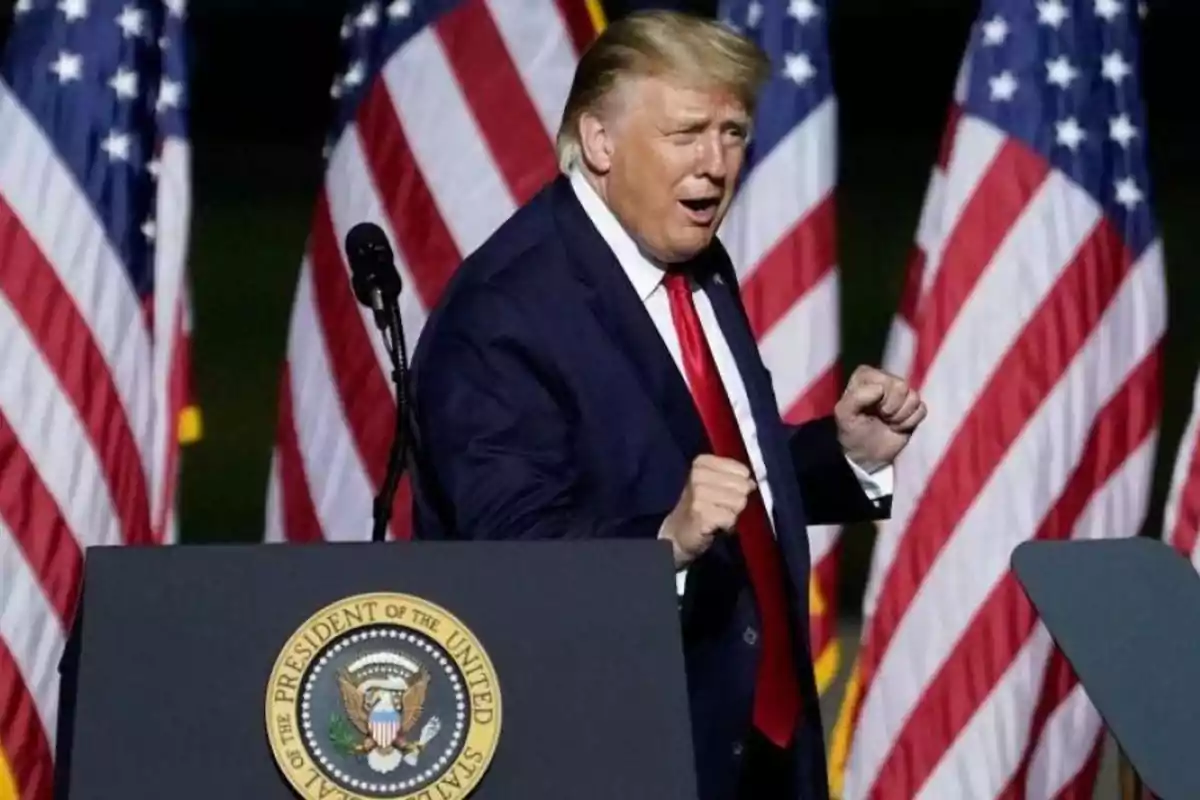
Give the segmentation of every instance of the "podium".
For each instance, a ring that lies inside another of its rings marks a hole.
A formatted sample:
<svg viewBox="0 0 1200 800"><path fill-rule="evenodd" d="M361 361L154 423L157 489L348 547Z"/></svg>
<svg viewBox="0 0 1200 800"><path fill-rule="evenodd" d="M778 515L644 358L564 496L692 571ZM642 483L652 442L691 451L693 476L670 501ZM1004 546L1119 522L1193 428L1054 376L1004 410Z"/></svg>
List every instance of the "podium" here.
<svg viewBox="0 0 1200 800"><path fill-rule="evenodd" d="M1200 577L1189 562L1162 542L1141 537L1108 540L1026 542L1015 549L1012 560L1016 576L1141 782L1156 797L1167 799L1200 797L1200 762L1194 752L1200 729Z"/></svg>
<svg viewBox="0 0 1200 800"><path fill-rule="evenodd" d="M235 797L259 800L389 798L432 800L533 798L694 800L696 792L680 625L671 555L664 543L610 540L582 542L420 542L290 545L186 545L158 548L92 548L87 554L79 613L63 659L55 796L72 800Z"/></svg>

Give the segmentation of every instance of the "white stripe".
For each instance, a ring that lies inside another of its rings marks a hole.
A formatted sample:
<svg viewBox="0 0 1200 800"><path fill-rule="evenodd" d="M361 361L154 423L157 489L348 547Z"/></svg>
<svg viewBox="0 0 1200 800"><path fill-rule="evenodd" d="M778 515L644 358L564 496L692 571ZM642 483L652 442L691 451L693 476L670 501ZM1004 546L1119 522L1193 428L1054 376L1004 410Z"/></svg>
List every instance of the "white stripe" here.
<svg viewBox="0 0 1200 800"><path fill-rule="evenodd" d="M380 226L392 244L395 265L403 286L399 301L401 320L410 350L425 322L426 314L415 288L413 280L384 207L377 192L375 180L369 171L358 128L352 126L341 139L330 156L325 185L335 242L339 255L338 264L349 286L351 275L344 248L345 237L351 228L360 222L370 222ZM381 335L375 325L373 314L365 305L356 304L360 321L376 356L376 362L385 377L391 374L390 359ZM384 381L394 400L394 386L389 378Z"/></svg>
<svg viewBox="0 0 1200 800"><path fill-rule="evenodd" d="M290 329L288 356L297 444L308 488L324 538L328 540L364 540L370 538L373 486L354 441L334 379L321 326L316 312L311 263L306 260L302 267Z"/></svg>
<svg viewBox="0 0 1200 800"><path fill-rule="evenodd" d="M942 800L946 798L995 798L1015 773L1029 736L1027 711L1014 719L1015 709L1025 710L1034 707L1045 673L1045 666L1053 643L1043 628L1035 628L992 691L976 711L926 780L917 796L923 800Z"/></svg>
<svg viewBox="0 0 1200 800"><path fill-rule="evenodd" d="M122 539L121 525L98 456L76 409L64 392L27 330L10 305L4 293L0 292L0 365L0 412L6 419L81 547L96 544L120 544Z"/></svg>
<svg viewBox="0 0 1200 800"><path fill-rule="evenodd" d="M108 366L139 451L143 477L150 461L152 424L149 385L151 359L149 334L141 307L123 265L111 247L91 205L32 120L4 82L0 80L0 192L57 275L89 329Z"/></svg>
<svg viewBox="0 0 1200 800"><path fill-rule="evenodd" d="M278 448L273 451L270 463L267 498L266 502L264 532L264 541L268 543L282 543L286 541L284 527L284 517L282 509L282 489L279 464L280 454Z"/></svg>
<svg viewBox="0 0 1200 800"><path fill-rule="evenodd" d="M178 449L178 415L171 407L169 394L172 365L177 351L175 331L185 313L184 292L191 211L190 147L184 142L171 137L161 147L157 194L155 253L154 332L153 366L154 382L152 388L155 398L153 432L154 455L150 493L151 520L156 525L168 494L168 486L176 481L178 476L165 474L167 461L171 452Z"/></svg>
<svg viewBox="0 0 1200 800"><path fill-rule="evenodd" d="M838 357L838 277L836 271L829 271L811 290L789 308L760 341L760 351L765 364L771 369L776 396L781 405L795 402L809 386L836 362Z"/></svg>
<svg viewBox="0 0 1200 800"><path fill-rule="evenodd" d="M4 592L0 604L0 635L12 655L25 686L34 701L38 715L52 748L54 743L58 698L58 668L65 642L64 630L57 614L28 564L12 532L0 517L0 586Z"/></svg>
<svg viewBox="0 0 1200 800"><path fill-rule="evenodd" d="M930 221L936 230L946 231L947 236L928 247L926 267L922 277L921 295L929 289L942 266L942 253L950 234L955 230L968 203L975 194L979 184L985 177L1006 141L1005 135L992 124L964 114L960 119L954 138L951 156L946 171L947 178L941 192L940 209L932 210L941 213Z"/></svg>
<svg viewBox="0 0 1200 800"><path fill-rule="evenodd" d="M931 173L928 189L918 223L916 235L916 244L924 253L927 264L931 253L940 251L940 243L945 241L947 232L942 226L945 221L944 208L945 204L944 197L946 186L946 175L941 169L935 168Z"/></svg>
<svg viewBox="0 0 1200 800"><path fill-rule="evenodd" d="M1056 501L1080 457L1094 418L1161 338L1165 316L1162 269L1154 246L1133 269L1089 339L990 476L921 583L920 588L899 624L863 703L862 720L871 720L873 732L898 731L931 679L971 623L975 614L1007 570L1012 548L1033 534ZM863 776L875 776L881 766L885 750L856 746L854 763Z"/></svg>
<svg viewBox="0 0 1200 800"><path fill-rule="evenodd" d="M576 66L577 58L569 31L555 3L549 0L522 3L511 0L486 0L486 4L544 127L552 139L557 132Z"/></svg>
<svg viewBox="0 0 1200 800"><path fill-rule="evenodd" d="M837 141L834 133L836 122L836 101L831 97L822 103L776 145L747 176L732 204L718 235L728 251L741 281L745 281L765 256L832 192L836 178Z"/></svg>
<svg viewBox="0 0 1200 800"><path fill-rule="evenodd" d="M515 211L514 201L487 148L485 140L474 118L440 43L432 29L427 29L412 38L385 66L383 77L417 163L438 209L462 255L469 255Z"/></svg>

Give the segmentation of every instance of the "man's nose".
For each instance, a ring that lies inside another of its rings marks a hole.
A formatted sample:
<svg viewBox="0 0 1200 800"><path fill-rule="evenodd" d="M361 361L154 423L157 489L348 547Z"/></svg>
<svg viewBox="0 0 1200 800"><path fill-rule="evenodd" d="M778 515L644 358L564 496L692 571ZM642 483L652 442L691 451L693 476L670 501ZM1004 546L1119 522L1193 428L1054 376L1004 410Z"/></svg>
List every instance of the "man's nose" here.
<svg viewBox="0 0 1200 800"><path fill-rule="evenodd" d="M721 143L719 134L702 137L698 157L697 172L700 176L709 177L716 180L723 180L728 173L727 154Z"/></svg>

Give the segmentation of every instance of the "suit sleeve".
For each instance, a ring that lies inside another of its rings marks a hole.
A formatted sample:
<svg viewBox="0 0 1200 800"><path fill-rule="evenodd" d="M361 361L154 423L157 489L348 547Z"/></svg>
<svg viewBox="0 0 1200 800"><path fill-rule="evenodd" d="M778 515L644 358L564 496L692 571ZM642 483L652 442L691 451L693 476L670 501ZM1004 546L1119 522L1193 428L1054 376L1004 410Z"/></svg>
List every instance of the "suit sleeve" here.
<svg viewBox="0 0 1200 800"><path fill-rule="evenodd" d="M890 514L891 496L886 496L876 501L868 497L850 465L837 439L836 422L831 415L789 428L789 447L809 523L817 525L839 524L886 519Z"/></svg>
<svg viewBox="0 0 1200 800"><path fill-rule="evenodd" d="M473 297L431 340L414 383L417 420L421 433L422 462L435 473L421 481L433 480L449 512L452 537L470 539L530 539L655 538L668 509L646 513L622 513L622 509L598 509L586 498L572 439L569 407L554 371L531 342L530 322L521 320L513 304L490 292Z"/></svg>

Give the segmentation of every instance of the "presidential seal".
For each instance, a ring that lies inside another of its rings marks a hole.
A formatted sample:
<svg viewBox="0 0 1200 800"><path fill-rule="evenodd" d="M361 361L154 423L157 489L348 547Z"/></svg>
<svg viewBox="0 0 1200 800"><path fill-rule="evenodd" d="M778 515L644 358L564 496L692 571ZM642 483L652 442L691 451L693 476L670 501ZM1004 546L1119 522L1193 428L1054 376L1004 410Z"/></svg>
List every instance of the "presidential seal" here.
<svg viewBox="0 0 1200 800"><path fill-rule="evenodd" d="M485 650L462 622L440 607L408 594L376 593L345 598L317 612L295 632L282 649L269 679L265 721L273 756L287 780L301 797L317 800L451 800L467 797L483 777L496 749L501 723L501 696L495 672Z"/></svg>

